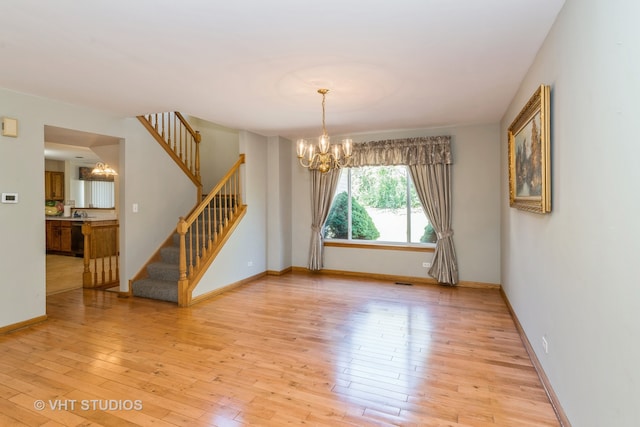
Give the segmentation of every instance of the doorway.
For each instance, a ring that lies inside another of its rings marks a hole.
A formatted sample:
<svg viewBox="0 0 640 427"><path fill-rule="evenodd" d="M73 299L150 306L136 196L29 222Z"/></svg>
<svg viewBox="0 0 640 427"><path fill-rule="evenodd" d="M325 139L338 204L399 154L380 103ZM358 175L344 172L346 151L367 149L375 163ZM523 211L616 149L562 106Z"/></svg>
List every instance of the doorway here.
<svg viewBox="0 0 640 427"><path fill-rule="evenodd" d="M107 163L117 171L119 167L120 138L58 127L44 125L44 163L45 171L50 170L64 174L64 195L62 203L75 209L80 209L84 212L89 211L92 216L96 217L104 216L117 218L118 206L118 189L119 181L112 182L113 206L100 208L95 208L86 196L85 183L80 174L83 169L93 169L97 162ZM47 253L45 266L46 278L46 296L75 289L82 288L82 277L84 269L84 259L78 255L78 244L74 245L73 232L81 227L71 227L70 244L71 252L67 254L55 253ZM66 210L63 215L70 215Z"/></svg>

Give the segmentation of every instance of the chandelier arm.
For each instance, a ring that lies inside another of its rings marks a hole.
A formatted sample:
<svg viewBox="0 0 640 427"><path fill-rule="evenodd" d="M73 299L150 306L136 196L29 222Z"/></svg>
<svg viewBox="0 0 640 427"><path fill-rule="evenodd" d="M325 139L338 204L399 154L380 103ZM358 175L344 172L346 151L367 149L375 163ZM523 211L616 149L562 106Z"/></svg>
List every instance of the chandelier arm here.
<svg viewBox="0 0 640 427"><path fill-rule="evenodd" d="M306 168L311 168L313 161L311 161L305 162L305 158L303 157L299 157L299 159L300 165Z"/></svg>
<svg viewBox="0 0 640 427"><path fill-rule="evenodd" d="M348 156L337 158L331 153L330 155L329 153L330 159L330 163L337 168L342 168L346 167L350 164L351 156Z"/></svg>
<svg viewBox="0 0 640 427"><path fill-rule="evenodd" d="M315 153L310 160L304 157L299 157L299 161L302 166L313 170L318 169L319 165L323 163L322 155L319 153Z"/></svg>
<svg viewBox="0 0 640 427"><path fill-rule="evenodd" d="M341 168L348 167L350 163L351 158L350 157L346 157L344 158L339 160L335 160L337 167Z"/></svg>

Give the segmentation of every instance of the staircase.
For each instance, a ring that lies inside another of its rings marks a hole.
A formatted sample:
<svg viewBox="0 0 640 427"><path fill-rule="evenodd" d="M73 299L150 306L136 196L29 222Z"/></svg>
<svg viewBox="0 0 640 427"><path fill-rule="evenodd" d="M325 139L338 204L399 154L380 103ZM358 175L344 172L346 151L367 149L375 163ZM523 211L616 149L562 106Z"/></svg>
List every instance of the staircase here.
<svg viewBox="0 0 640 427"><path fill-rule="evenodd" d="M180 279L180 234L176 231L159 251L160 259L146 265L147 277L133 282L132 291L134 296L142 297L172 302L179 303L178 286ZM196 236L192 236L190 231L185 234L185 242L202 241L206 239L206 231L211 228L216 228L219 232L223 230L226 220L232 216L235 208L233 204L225 204L218 201L215 208L210 207L206 209L216 209L218 212L209 212L203 211L200 216L199 221L205 230L204 234L200 233ZM185 260L188 265L192 264L193 251L187 251ZM215 217L215 223L211 222Z"/></svg>
<svg viewBox="0 0 640 427"><path fill-rule="evenodd" d="M176 229L152 256L140 272L130 280L130 289L133 296L148 298L177 303L181 308L191 305L193 291L202 277L246 212L246 205L242 204L240 182L240 167L245 161L244 154L212 190L203 198L200 180L199 149L200 135L192 130L181 115L176 112L137 117L197 186L200 203L195 206L187 216L179 219ZM174 125L181 129L174 129Z"/></svg>
<svg viewBox="0 0 640 427"><path fill-rule="evenodd" d="M134 296L154 299L178 303L179 260L179 236L176 232L172 237L172 245L164 247L160 249L160 260L147 264L146 269L149 277L132 282L132 293Z"/></svg>

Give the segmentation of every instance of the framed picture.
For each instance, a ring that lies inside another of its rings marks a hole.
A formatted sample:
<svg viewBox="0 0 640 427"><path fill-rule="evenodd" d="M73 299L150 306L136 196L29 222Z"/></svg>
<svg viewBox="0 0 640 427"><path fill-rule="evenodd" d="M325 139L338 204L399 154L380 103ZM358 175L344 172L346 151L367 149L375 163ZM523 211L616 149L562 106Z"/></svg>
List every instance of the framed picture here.
<svg viewBox="0 0 640 427"><path fill-rule="evenodd" d="M542 214L551 212L550 151L550 108L549 104L550 92L550 87L542 84L535 92L508 129L509 188L510 206L519 209Z"/></svg>

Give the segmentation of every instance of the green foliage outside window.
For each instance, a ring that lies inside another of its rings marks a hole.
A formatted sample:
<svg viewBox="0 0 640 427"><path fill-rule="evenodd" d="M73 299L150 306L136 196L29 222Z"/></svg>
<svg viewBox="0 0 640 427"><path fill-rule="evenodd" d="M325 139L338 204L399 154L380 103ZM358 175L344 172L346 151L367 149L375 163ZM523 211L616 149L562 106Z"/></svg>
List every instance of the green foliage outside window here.
<svg viewBox="0 0 640 427"><path fill-rule="evenodd" d="M425 243L436 243L437 241L437 237L436 233L431 224L432 223L429 223L425 226L424 233L420 239L420 242Z"/></svg>
<svg viewBox="0 0 640 427"><path fill-rule="evenodd" d="M407 202L406 197L407 180L406 169L393 167L364 167L355 169L352 174L353 178L354 193L358 195L359 202L366 206L375 208L398 209L406 209ZM410 195L411 207L420 207L420 201L412 185Z"/></svg>
<svg viewBox="0 0 640 427"><path fill-rule="evenodd" d="M325 237L337 239L348 239L348 196L347 192L342 192L335 197L333 204L326 221L325 226ZM380 235L372 219L367 212L354 197L352 199L352 239L363 240L376 240Z"/></svg>

